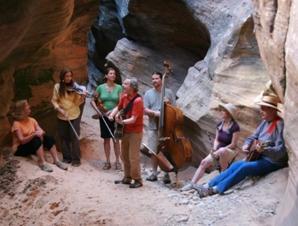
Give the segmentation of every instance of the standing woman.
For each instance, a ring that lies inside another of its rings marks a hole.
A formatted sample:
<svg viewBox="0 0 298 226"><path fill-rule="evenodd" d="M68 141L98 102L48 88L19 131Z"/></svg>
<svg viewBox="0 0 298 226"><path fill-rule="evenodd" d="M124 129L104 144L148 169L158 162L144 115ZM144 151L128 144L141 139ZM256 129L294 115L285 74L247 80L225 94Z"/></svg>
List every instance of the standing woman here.
<svg viewBox="0 0 298 226"><path fill-rule="evenodd" d="M74 82L73 79L73 72L67 68L64 68L60 73L60 83L55 84L53 94L52 103L56 111L57 109L58 125L58 133L61 140L62 149L63 157L63 162L70 163L74 166L78 166L81 164L80 159L80 149L79 138L76 136L80 134L80 105L85 101L85 96L73 91Z"/></svg>
<svg viewBox="0 0 298 226"><path fill-rule="evenodd" d="M104 140L104 149L105 153L106 161L103 167L103 170L107 170L111 168L110 155L111 146L110 141L112 137L111 131L114 134L114 121L110 121L108 118L113 108L115 108L118 104L122 90L122 86L115 83L116 77L116 72L114 68L108 67L106 70L105 76L106 82L103 84L99 85L96 89L95 95L95 99L91 103L94 108L98 108L102 114L99 118L100 122L100 126L101 136ZM116 162L115 163L115 169L117 170L121 169L121 165L119 160L120 152L120 144L118 139L114 142L114 149ZM109 130L107 127L108 124ZM105 121L104 123L103 118Z"/></svg>

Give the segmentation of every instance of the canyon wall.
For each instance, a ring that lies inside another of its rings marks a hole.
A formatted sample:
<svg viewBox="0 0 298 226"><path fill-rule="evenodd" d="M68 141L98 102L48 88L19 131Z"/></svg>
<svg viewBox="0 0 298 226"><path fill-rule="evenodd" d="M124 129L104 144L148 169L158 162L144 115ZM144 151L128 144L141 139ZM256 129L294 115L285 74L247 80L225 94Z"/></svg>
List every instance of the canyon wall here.
<svg viewBox="0 0 298 226"><path fill-rule="evenodd" d="M13 101L21 99L28 99L33 109L34 116L40 119L42 126L52 133L55 125L55 116L50 101L54 82L58 80L59 72L63 67L68 67L72 69L78 81L86 81L87 77L86 67L87 61L87 33L93 20L95 19L98 10L98 1L76 0L25 0L20 2L14 1L2 1L1 5L0 26L0 96L1 100L0 107L0 143L7 141L6 136L10 131L9 110Z"/></svg>

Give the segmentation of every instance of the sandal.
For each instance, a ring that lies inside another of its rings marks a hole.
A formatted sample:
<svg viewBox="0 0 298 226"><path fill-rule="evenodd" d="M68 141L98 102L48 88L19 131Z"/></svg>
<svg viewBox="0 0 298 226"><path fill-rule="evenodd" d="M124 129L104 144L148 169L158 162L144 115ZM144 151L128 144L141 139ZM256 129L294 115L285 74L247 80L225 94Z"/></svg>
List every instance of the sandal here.
<svg viewBox="0 0 298 226"><path fill-rule="evenodd" d="M109 162L105 162L103 168L101 169L105 170L109 170L111 168L111 164Z"/></svg>
<svg viewBox="0 0 298 226"><path fill-rule="evenodd" d="M115 170L121 170L122 168L121 163L119 162L115 162Z"/></svg>

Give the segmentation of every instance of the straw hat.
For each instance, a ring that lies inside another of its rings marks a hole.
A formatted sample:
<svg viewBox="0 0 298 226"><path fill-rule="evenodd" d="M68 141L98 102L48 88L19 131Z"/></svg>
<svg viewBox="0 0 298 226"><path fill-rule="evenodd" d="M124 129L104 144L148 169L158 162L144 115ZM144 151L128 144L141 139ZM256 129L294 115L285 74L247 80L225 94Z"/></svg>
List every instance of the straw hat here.
<svg viewBox="0 0 298 226"><path fill-rule="evenodd" d="M237 113L237 109L236 106L230 103L226 103L228 104L219 104L219 108L220 107L226 110L231 116L235 121L235 117Z"/></svg>
<svg viewBox="0 0 298 226"><path fill-rule="evenodd" d="M261 106L265 106L278 110L276 111L280 111L280 109L278 107L279 102L280 104L280 100L277 96L271 95L265 95L267 96L262 96L260 101L256 103Z"/></svg>

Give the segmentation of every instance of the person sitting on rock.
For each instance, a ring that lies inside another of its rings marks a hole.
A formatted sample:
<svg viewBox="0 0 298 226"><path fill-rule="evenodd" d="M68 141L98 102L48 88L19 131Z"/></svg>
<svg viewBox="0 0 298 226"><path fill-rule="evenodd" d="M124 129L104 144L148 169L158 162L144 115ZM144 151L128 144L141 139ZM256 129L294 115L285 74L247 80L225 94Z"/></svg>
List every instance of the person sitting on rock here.
<svg viewBox="0 0 298 226"><path fill-rule="evenodd" d="M252 145L259 154L259 158L249 161L242 160L234 162L229 168L212 179L206 184L200 186L198 190L199 196L203 197L217 193L222 194L231 187L249 176L263 176L269 173L282 168L286 166L288 159L283 137L283 132L284 124L282 119L278 116L277 111L278 111L277 104L279 103L279 99L275 96L263 96L260 102L259 102L262 121L254 133L245 140L242 150L246 153L250 153L249 149L250 149Z"/></svg>
<svg viewBox="0 0 298 226"><path fill-rule="evenodd" d="M15 156L27 156L35 154L38 156L39 162L39 167L44 171L49 172L53 171L51 167L46 163L45 158L44 148L48 149L54 160L54 164L63 170L67 170L67 166L63 163L59 161L54 139L46 134L41 128L38 123L35 119L29 116L31 112L30 106L26 100L21 100L16 102L15 107L13 114L14 121L11 130L13 134L13 148Z"/></svg>
<svg viewBox="0 0 298 226"><path fill-rule="evenodd" d="M191 181L184 186L180 191L187 191L195 188L197 183L203 176L206 170L219 164L220 170L225 170L234 159L237 153L234 149L236 148L238 141L239 134L240 128L238 124L235 119L236 107L230 103L225 104L220 104L219 106L222 118L222 121L217 125L216 130L216 134L213 146L213 150L211 151L209 155L202 160Z"/></svg>

